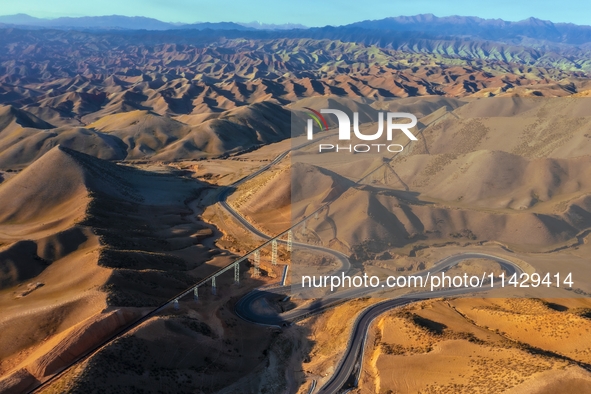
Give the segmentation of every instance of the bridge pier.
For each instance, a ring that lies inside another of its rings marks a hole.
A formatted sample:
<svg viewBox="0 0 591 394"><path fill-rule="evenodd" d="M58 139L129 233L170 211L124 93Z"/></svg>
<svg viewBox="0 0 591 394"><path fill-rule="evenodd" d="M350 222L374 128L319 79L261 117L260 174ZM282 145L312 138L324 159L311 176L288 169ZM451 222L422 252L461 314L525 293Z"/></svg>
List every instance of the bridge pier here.
<svg viewBox="0 0 591 394"><path fill-rule="evenodd" d="M176 298L173 302L173 306L175 310L178 310L179 308L179 300L177 299Z"/></svg>
<svg viewBox="0 0 591 394"><path fill-rule="evenodd" d="M254 271L253 276L255 277L259 277L260 275L260 251L258 250L257 249L254 253Z"/></svg>
<svg viewBox="0 0 591 394"><path fill-rule="evenodd" d="M195 287L193 291L193 297L195 301L198 301L199 297L198 292L198 287Z"/></svg>
<svg viewBox="0 0 591 394"><path fill-rule="evenodd" d="M277 253L278 255L277 248L277 240L275 239L273 239L272 244L272 265L277 265Z"/></svg>
<svg viewBox="0 0 591 394"><path fill-rule="evenodd" d="M212 287L211 291L213 295L217 295L216 281L216 277L214 275L212 278Z"/></svg>

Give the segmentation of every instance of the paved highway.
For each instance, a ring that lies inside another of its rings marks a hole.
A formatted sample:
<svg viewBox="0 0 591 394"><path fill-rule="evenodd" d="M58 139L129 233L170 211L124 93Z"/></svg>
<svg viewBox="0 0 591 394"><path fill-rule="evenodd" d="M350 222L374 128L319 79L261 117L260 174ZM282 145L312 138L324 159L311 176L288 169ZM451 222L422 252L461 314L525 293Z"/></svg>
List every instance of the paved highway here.
<svg viewBox="0 0 591 394"><path fill-rule="evenodd" d="M184 291L176 295L133 322L117 331L107 338L86 351L57 373L53 375L28 392L29 394L38 392L47 387L53 382L62 376L73 367L79 364L115 340L121 337L149 319L161 312L173 306L176 300L192 294L195 287L206 283L216 276L230 267L235 263L233 262L226 267L221 268ZM271 162L252 174L239 180L222 191L217 199L224 202L232 188L260 174L287 156L290 152L289 150L282 153ZM301 147L310 143L305 143L295 148ZM250 226L251 231L257 228Z"/></svg>
<svg viewBox="0 0 591 394"><path fill-rule="evenodd" d="M382 313L395 307L407 304L423 298L457 295L467 292L465 288L454 290L444 290L428 293L417 293L379 303L363 311L357 319L345 354L333 376L319 391L323 393L335 393L347 386L355 386L361 363L360 357L369 325L373 319ZM236 313L245 320L264 325L283 326L339 303L368 294L376 289L355 288L323 297L304 307L292 309L281 314L270 311L257 311L254 307L255 303L269 296L287 295L292 290L290 286L254 290L237 302ZM172 307L176 300L192 294L194 287L205 283L234 264L220 269L164 303L87 351L65 368L42 383L30 392L37 392L61 376L73 367L86 359L107 345L163 310ZM275 238L261 232L227 204L226 200L233 188L257 176L282 160L289 154L289 150L279 155L270 163L262 167L254 173L239 180L223 190L218 197L221 206L251 232L268 241ZM509 261L494 256L472 253L449 257L441 261L429 271L425 271L421 274L440 272L468 258L489 258L497 261L510 273L521 272L519 268ZM346 255L328 248L294 242L294 245L334 256L341 265L334 274L350 271L350 263ZM297 148L310 144L308 142L296 147ZM315 380L311 391L317 387ZM287 230L275 237L283 236Z"/></svg>
<svg viewBox="0 0 591 394"><path fill-rule="evenodd" d="M412 293L376 304L364 310L356 319L348 346L343 357L330 380L320 389L318 393L336 393L356 387L361 370L363 349L370 324L376 317L389 310L423 299L453 296L487 290L486 285L481 288L467 288L443 289L430 292ZM383 282L376 288L351 288L327 295L301 307L297 307L279 314L272 307L264 308L262 301L269 298L282 298L290 294L292 287L288 286L253 290L238 301L235 308L236 314L245 320L258 324L274 326L286 326L298 320L340 303L384 290ZM522 273L522 269L510 261L496 256L480 253L464 253L445 258L428 270L413 274L424 276L442 273L464 260L478 258L489 259L498 262L509 276ZM252 233L266 240L273 238L262 232L250 223L227 203L226 199L231 189L227 188L220 196L220 203L222 207ZM350 263L347 256L337 251L325 247L294 242L294 246L332 255L340 262L340 269L332 275L350 271ZM246 181L255 177L283 159L289 152L284 152L270 163L247 177L237 182L232 186L237 186ZM315 383L311 390L315 390Z"/></svg>
<svg viewBox="0 0 591 394"><path fill-rule="evenodd" d="M236 306L236 313L245 320L255 323L274 326L285 326L319 311L349 300L366 296L388 289L385 280L376 287L368 287L350 288L334 292L314 300L311 304L289 310L279 314L273 308L261 309L261 300L269 298L283 298L290 295L292 287L288 286L272 288L255 289L240 299ZM462 261L470 259L489 259L497 262L506 272L508 278L515 273L519 274L522 272L520 268L508 260L482 253L464 253L444 258L428 270L411 274L415 276L420 276L424 278L444 272ZM449 294L449 290L438 290L431 292L412 293L404 297L422 298L421 299L442 297ZM461 288L453 294L459 294L487 290L488 286L484 286L480 289ZM317 250L323 253L328 253L329 249L311 245L310 249ZM349 267L348 260L337 274ZM336 256L347 259L344 255L337 252ZM294 288L299 287L300 283L295 283Z"/></svg>
<svg viewBox="0 0 591 394"><path fill-rule="evenodd" d="M445 289L429 292L412 293L376 304L364 310L359 316L355 322L347 348L340 363L330 380L320 389L318 393L337 393L357 386L362 364L362 355L369 327L374 319L380 315L394 308L409 304L422 299L456 296L469 293L474 293L487 290L486 285L482 288L465 288ZM466 259L485 258L497 261L507 272L509 276L515 273L519 274L523 271L511 261L490 255L477 253L467 253L450 257L440 265L440 271L453 266Z"/></svg>

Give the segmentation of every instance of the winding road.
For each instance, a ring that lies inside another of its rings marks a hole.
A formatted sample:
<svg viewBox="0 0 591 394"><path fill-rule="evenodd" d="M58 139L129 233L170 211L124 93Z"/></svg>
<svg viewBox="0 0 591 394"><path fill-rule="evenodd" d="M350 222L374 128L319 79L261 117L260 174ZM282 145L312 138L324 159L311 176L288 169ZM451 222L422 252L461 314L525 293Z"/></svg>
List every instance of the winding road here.
<svg viewBox="0 0 591 394"><path fill-rule="evenodd" d="M443 289L430 292L411 293L370 306L359 315L355 322L347 348L332 377L320 388L319 393L337 393L357 386L359 375L361 371L363 350L369 327L375 318L392 309L420 300L472 293L489 289L484 285L482 288L465 288ZM261 301L272 298L289 296L293 286L255 289L240 299L235 308L236 314L243 319L253 323L272 326L287 326L296 321L343 302L383 290L386 282L381 282L377 288L353 288L337 292L315 300L310 304L279 313L272 308L261 308ZM521 268L509 260L483 253L464 253L444 258L429 269L413 274L423 276L444 272L462 261L476 258L496 261L506 272L508 276L522 273ZM280 242L285 242L278 238L289 230L274 237L269 236L258 229L227 203L227 197L231 189L227 188L219 197L219 202L223 209L252 233L268 241L275 238ZM341 267L332 275L349 272L351 266L347 256L330 248L293 242L294 246L335 256ZM290 151L281 154L270 163L232 185L237 186L269 169L273 165L281 161Z"/></svg>
<svg viewBox="0 0 591 394"><path fill-rule="evenodd" d="M319 393L337 393L357 386L363 359L363 351L369 328L374 319L380 315L394 308L402 306L418 301L430 298L449 297L486 290L486 286L481 289L463 288L445 289L429 292L410 293L397 298L384 301L369 307L360 314L355 322L347 348L340 363L332 376L319 391ZM515 273L519 274L523 271L510 261L494 256L478 253L467 253L446 258L433 267L433 273L444 271L464 260L478 258L484 258L496 261L511 275Z"/></svg>
<svg viewBox="0 0 591 394"><path fill-rule="evenodd" d="M335 393L356 386L362 363L362 351L370 324L379 315L393 308L422 299L463 294L476 291L474 289L463 289L443 290L426 293L413 293L376 304L364 310L357 318L345 353L333 375L318 392L323 393ZM375 288L354 288L314 300L309 306L297 307L280 314L270 308L264 313L254 307L257 302L271 296L286 296L291 292L292 286L282 286L254 290L243 297L236 305L236 315L250 322L271 326L285 326L334 305L375 292ZM82 354L61 371L55 374L30 391L30 393L38 392L63 375L68 371L115 340L164 310L174 306L177 300L192 294L195 287L204 284L236 263L232 262L228 266L221 268L184 291L176 295L135 321L121 329ZM273 239L283 243L279 238L287 233L289 229L273 237L263 233L255 227L227 203L227 197L237 186L261 174L285 158L292 149L297 149L310 143L305 143L280 154L273 160L253 173L224 188L218 196L218 201L223 208L247 229L252 233L267 241L258 248L263 247ZM444 271L464 260L475 258L485 258L497 261L509 274L520 273L521 269L512 262L495 256L478 253L469 253L447 257L436 264L432 268L414 275L424 275ZM333 274L347 273L351 267L348 257L342 253L325 247L294 242L295 246L334 256L341 266ZM315 380L310 392L314 391L316 387Z"/></svg>

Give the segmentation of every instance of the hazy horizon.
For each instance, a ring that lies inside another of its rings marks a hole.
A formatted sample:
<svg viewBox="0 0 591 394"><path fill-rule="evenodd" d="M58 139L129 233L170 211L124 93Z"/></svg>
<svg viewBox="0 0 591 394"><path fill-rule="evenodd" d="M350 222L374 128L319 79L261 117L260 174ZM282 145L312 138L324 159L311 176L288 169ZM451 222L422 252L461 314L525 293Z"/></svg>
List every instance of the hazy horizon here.
<svg viewBox="0 0 591 394"><path fill-rule="evenodd" d="M57 0L51 4L38 0L26 0L21 2L8 4L3 7L3 17L22 13L36 18L51 19L66 17L85 17L108 16L146 17L169 23L182 23L223 22L275 24L299 24L311 27L331 25L338 26L365 20L375 20L399 16L412 16L420 14L433 14L438 17L459 16L472 16L487 19L501 19L514 22L532 17L557 23L571 23L581 25L591 25L591 19L586 12L581 12L580 1L574 0L564 0L559 8L555 7L555 2L548 0L518 2L501 0L489 5L462 0L448 4L433 0L420 0L412 3L407 2L380 0L374 1L375 7L359 7L358 3L348 0L338 3L334 1L316 2L304 0L296 6L291 3L272 2L268 0L259 0L246 4L217 2L174 0L164 5L160 2L134 0L123 3L109 0L98 3L73 3L66 0Z"/></svg>

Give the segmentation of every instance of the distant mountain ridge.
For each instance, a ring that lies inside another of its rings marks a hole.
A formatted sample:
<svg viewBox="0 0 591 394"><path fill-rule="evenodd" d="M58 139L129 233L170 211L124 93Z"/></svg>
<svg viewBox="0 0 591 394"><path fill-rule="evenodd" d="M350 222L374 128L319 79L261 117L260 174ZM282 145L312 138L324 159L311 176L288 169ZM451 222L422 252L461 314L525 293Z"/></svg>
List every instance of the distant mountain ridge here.
<svg viewBox="0 0 591 394"><path fill-rule="evenodd" d="M587 26L564 23L556 23L531 17L522 21L512 22L499 19L486 19L468 16L460 16L438 17L432 14L419 14L421 15L392 17L379 20L367 20L343 26L350 28L361 28L371 30L407 32L413 31L441 35L478 37L487 40L504 40L525 37L541 40L571 44L580 44L591 42L591 26Z"/></svg>
<svg viewBox="0 0 591 394"><path fill-rule="evenodd" d="M465 38L507 42L515 45L528 40L537 40L537 44L550 43L576 45L591 43L591 26L578 25L566 23L555 23L531 17L521 21L513 22L500 19L486 19L469 16L458 16L438 17L432 14L391 17L378 20L366 20L346 25L309 28L299 24L269 24L258 22L243 23L227 22L203 22L188 24L164 22L153 18L143 17L130 17L118 15L85 17L62 17L54 19L37 18L24 14L0 16L0 27L8 28L15 27L28 29L103 30L144 30L165 31L194 30L235 31L248 38L294 38L335 39L394 47L402 34L411 35L419 39L436 39ZM231 38L237 36L230 33Z"/></svg>
<svg viewBox="0 0 591 394"><path fill-rule="evenodd" d="M138 16L132 17L117 15L80 17L63 17L52 19L46 19L33 17L26 14L16 14L14 15L0 16L0 23L8 26L21 27L69 29L133 30L166 30L187 29L206 30L204 29L219 30L244 30L267 29L271 30L276 29L283 29L282 25L262 25L258 26L254 23L244 25L232 22L200 22L188 24L163 22L157 19ZM293 28L290 24L287 28Z"/></svg>

